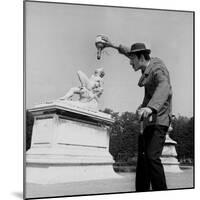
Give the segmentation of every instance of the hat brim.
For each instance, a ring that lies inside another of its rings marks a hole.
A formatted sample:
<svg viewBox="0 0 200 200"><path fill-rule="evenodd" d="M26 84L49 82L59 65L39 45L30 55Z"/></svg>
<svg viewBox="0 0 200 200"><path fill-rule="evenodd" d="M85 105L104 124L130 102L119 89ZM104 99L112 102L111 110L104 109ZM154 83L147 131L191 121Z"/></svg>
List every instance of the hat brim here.
<svg viewBox="0 0 200 200"><path fill-rule="evenodd" d="M138 49L136 50L135 50L128 52L128 55L131 55L138 52L147 52L149 55L151 52L151 50L149 49Z"/></svg>

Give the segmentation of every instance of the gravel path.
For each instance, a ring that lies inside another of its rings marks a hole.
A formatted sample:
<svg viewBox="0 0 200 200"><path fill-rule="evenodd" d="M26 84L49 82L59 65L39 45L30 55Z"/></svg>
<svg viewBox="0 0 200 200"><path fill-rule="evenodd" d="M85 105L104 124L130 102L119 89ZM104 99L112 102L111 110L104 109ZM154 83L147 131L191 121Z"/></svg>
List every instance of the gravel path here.
<svg viewBox="0 0 200 200"><path fill-rule="evenodd" d="M121 178L117 179L109 179L92 181L76 182L72 183L56 184L47 185L31 184L27 184L26 190L26 194L27 198L51 197L60 196L65 196L93 194L111 193L128 192L134 192L135 190L135 173L120 173ZM193 188L193 169L191 168L185 168L182 173L166 173L166 177L167 181L168 189Z"/></svg>

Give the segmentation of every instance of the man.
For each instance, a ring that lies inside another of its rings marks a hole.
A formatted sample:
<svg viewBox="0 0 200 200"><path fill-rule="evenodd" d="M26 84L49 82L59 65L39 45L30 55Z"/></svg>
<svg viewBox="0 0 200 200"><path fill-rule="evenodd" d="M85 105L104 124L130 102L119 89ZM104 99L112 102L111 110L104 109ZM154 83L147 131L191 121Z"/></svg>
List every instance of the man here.
<svg viewBox="0 0 200 200"><path fill-rule="evenodd" d="M169 126L170 122L171 111L172 91L169 75L168 71L164 63L158 58L151 58L150 56L151 50L146 48L143 43L136 43L132 45L130 50L122 45L117 46L110 42L107 37L102 37L102 39L105 43L105 47L111 47L116 49L122 54L126 56L130 59L130 64L135 71L139 70L143 73L138 83L139 87L144 87L145 91L144 99L142 103L137 110L137 112L139 119L143 124L143 129L142 133L139 137L138 150L138 159L136 173L136 191L146 191L150 190L150 183L153 190L166 190L167 188L165 176L163 167L160 158L165 141L165 136Z"/></svg>

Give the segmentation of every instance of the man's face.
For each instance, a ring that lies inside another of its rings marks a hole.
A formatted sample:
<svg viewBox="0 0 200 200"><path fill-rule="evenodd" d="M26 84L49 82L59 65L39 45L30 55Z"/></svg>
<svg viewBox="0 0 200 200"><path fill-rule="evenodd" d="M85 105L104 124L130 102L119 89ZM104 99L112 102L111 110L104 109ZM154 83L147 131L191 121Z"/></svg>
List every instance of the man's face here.
<svg viewBox="0 0 200 200"><path fill-rule="evenodd" d="M137 59L139 58L135 55L133 54L129 56L130 62L130 64L135 71L139 71L137 70L141 69L141 64L140 59Z"/></svg>

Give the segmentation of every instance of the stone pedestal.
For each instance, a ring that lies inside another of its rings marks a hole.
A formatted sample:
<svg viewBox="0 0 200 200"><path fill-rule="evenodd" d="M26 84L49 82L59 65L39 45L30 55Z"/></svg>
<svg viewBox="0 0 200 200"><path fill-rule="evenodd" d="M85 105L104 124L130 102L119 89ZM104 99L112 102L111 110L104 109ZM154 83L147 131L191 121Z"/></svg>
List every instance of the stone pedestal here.
<svg viewBox="0 0 200 200"><path fill-rule="evenodd" d="M34 115L34 123L32 137L31 147L26 154L26 179L28 183L46 184L50 184L91 180L114 178L120 177L113 171L113 166L114 161L109 151L109 135L108 128L113 122L110 115L101 112L84 109L69 105L63 102L54 102L56 103L42 104L34 108L29 110Z"/></svg>
<svg viewBox="0 0 200 200"><path fill-rule="evenodd" d="M177 142L176 142L170 138L169 133L169 131L166 136L165 144L163 149L161 159L164 169L165 172L171 172L173 173L182 172L182 171L179 166L179 163L177 159L177 154L175 146L176 146Z"/></svg>

